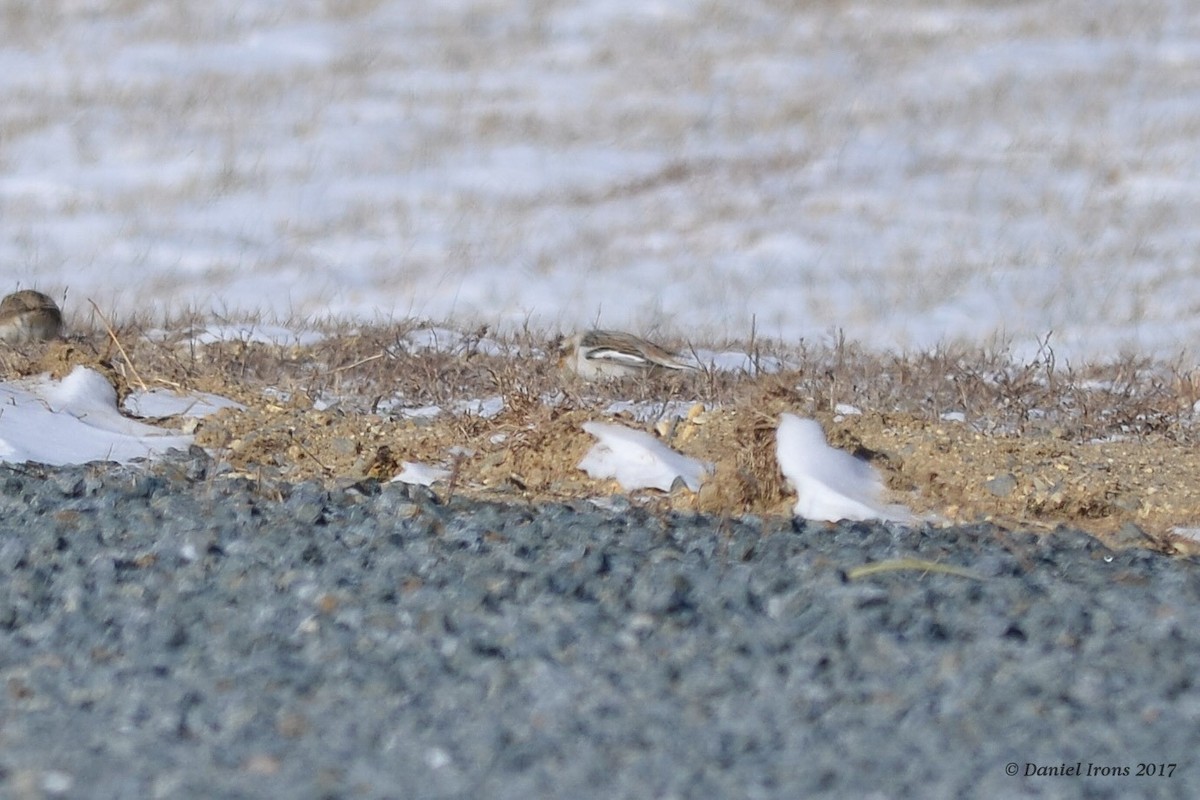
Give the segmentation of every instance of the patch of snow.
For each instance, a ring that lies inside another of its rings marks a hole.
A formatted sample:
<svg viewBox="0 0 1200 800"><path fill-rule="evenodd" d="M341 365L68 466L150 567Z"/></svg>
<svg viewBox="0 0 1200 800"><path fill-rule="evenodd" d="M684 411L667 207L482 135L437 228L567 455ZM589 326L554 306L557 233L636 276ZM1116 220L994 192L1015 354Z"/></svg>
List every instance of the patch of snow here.
<svg viewBox="0 0 1200 800"><path fill-rule="evenodd" d="M477 416L483 419L490 419L501 413L505 407L503 396L496 395L484 398L469 399L454 401L448 409L436 404L416 407L402 407L398 404L402 401L398 398L379 402L376 408L377 413L396 413L407 419L432 419L445 412L457 415Z"/></svg>
<svg viewBox="0 0 1200 800"><path fill-rule="evenodd" d="M829 446L820 424L814 420L801 418L791 414L782 414L776 434L776 455L781 471L798 496L793 514L804 519L829 521L878 519L905 520L911 515L900 506L889 507L882 504L883 482L876 470L869 464L845 452Z"/></svg>
<svg viewBox="0 0 1200 800"><path fill-rule="evenodd" d="M1177 527L1175 528L1171 528L1171 533L1180 536L1187 540L1200 543L1200 528Z"/></svg>
<svg viewBox="0 0 1200 800"><path fill-rule="evenodd" d="M431 419L439 416L442 412L442 408L437 405L429 405L420 407L404 408L399 409L400 415L408 419Z"/></svg>
<svg viewBox="0 0 1200 800"><path fill-rule="evenodd" d="M648 433L613 424L594 422L583 423L583 429L599 440L578 464L578 468L587 472L591 478L614 478L626 492L651 487L668 493L677 480L681 479L692 492L698 491L705 477L712 472L712 466L678 453Z"/></svg>
<svg viewBox="0 0 1200 800"><path fill-rule="evenodd" d="M202 418L224 408L245 409L243 405L233 400L215 394L200 392L179 393L164 389L154 389L147 391L135 390L126 397L122 407L126 412L139 417L161 417L182 416Z"/></svg>
<svg viewBox="0 0 1200 800"><path fill-rule="evenodd" d="M392 478L391 482L398 482L415 485L429 486L436 482L446 480L452 474L449 470L417 462L403 461L401 472Z"/></svg>
<svg viewBox="0 0 1200 800"><path fill-rule="evenodd" d="M655 422L666 419L686 419L691 409L697 403L690 401L675 401L653 402L624 400L613 402L602 411L608 415L628 414L639 423Z"/></svg>
<svg viewBox="0 0 1200 800"><path fill-rule="evenodd" d="M839 415L846 416L854 416L861 415L862 413L861 409L853 405L842 403L835 404L834 412Z"/></svg>
<svg viewBox="0 0 1200 800"><path fill-rule="evenodd" d="M771 356L761 356L756 358L747 353L736 351L715 351L697 348L694 352L694 358L685 359L686 354L681 354L681 358L704 368L719 372L729 372L744 373L752 376L758 374L772 374L781 371L785 365L781 359Z"/></svg>
<svg viewBox="0 0 1200 800"><path fill-rule="evenodd" d="M263 397L273 400L279 403L289 403L292 398L291 392L274 387L265 387L262 392Z"/></svg>
<svg viewBox="0 0 1200 800"><path fill-rule="evenodd" d="M115 389L100 373L78 366L60 382L45 376L23 381L0 384L0 459L10 462L32 461L53 465L75 464L96 461L126 462L160 455L171 449L186 449L194 442L192 437L123 417L117 407Z"/></svg>
<svg viewBox="0 0 1200 800"><path fill-rule="evenodd" d="M497 395L481 399L473 399L456 401L452 408L453 413L475 416L485 419L490 419L501 413L505 407L503 396Z"/></svg>
<svg viewBox="0 0 1200 800"><path fill-rule="evenodd" d="M398 347L406 353L436 352L457 355L472 353L495 356L507 356L513 354L513 349L487 337L477 337L448 328L431 326L410 331L397 342Z"/></svg>
<svg viewBox="0 0 1200 800"><path fill-rule="evenodd" d="M462 342L464 337L462 333L451 329L440 327L429 327L415 329L407 333L396 343L402 350L409 353L430 352L451 352Z"/></svg>
<svg viewBox="0 0 1200 800"><path fill-rule="evenodd" d="M222 342L256 343L286 347L307 347L325 340L325 335L319 332L298 330L278 325L270 325L254 323L242 323L238 324L217 324L209 325L201 332L192 337L197 344L204 345Z"/></svg>
<svg viewBox="0 0 1200 800"><path fill-rule="evenodd" d="M1194 527L1176 527L1171 530L1176 535L1195 542L1200 543L1200 528Z"/></svg>
<svg viewBox="0 0 1200 800"><path fill-rule="evenodd" d="M940 420L961 423L965 423L966 419L965 413L960 411L949 411L947 412L943 412L940 416Z"/></svg>

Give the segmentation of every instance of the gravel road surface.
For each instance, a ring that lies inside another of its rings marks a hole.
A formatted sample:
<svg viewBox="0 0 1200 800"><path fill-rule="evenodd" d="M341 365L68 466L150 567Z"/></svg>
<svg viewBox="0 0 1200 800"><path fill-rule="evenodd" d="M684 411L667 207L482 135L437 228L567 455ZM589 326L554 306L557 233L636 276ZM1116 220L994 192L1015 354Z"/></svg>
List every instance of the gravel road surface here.
<svg viewBox="0 0 1200 800"><path fill-rule="evenodd" d="M0 466L0 796L16 798L407 798L1194 797L1200 785L1200 564L1136 549L1113 552L1081 532L1028 535L985 526L940 529L652 514L626 504L528 507L436 498L426 490L370 483L332 489L310 484L276 485L223 475L201 450L146 467ZM898 558L936 562L956 572L913 568ZM873 562L887 568L864 576L855 569Z"/></svg>

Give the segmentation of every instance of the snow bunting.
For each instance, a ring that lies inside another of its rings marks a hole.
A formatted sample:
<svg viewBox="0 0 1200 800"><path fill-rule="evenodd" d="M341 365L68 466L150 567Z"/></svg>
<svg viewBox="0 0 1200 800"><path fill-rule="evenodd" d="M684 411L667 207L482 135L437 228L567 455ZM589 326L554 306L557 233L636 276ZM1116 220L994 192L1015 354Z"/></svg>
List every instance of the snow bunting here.
<svg viewBox="0 0 1200 800"><path fill-rule="evenodd" d="M569 337L559 344L560 366L586 380L624 377L637 375L660 369L675 370L695 370L694 366L682 362L675 356L656 344L623 332L595 329Z"/></svg>
<svg viewBox="0 0 1200 800"><path fill-rule="evenodd" d="M0 340L12 344L19 344L33 341L42 341L60 337L62 330L62 313L52 298L45 294L34 290L22 290L5 296L0 302Z"/></svg>

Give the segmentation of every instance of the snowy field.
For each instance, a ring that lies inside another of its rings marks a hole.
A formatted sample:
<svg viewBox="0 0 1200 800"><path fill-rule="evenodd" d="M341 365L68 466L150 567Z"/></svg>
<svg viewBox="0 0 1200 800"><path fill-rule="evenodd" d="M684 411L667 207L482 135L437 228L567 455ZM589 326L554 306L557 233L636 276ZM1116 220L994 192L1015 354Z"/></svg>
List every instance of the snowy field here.
<svg viewBox="0 0 1200 800"><path fill-rule="evenodd" d="M821 339L837 329L872 346L918 348L944 341L1010 338L1020 352L1050 331L1059 358L1104 358L1123 348L1166 357L1197 349L1200 319L1200 6L1182 0L1027 2L694 2L690 0L428 0L348 2L19 0L0 3L0 259L6 284L66 295L67 314L83 320L89 297L110 310L258 312L281 319L347 317L376 322L400 316L563 329L595 323L706 340L760 336Z"/></svg>

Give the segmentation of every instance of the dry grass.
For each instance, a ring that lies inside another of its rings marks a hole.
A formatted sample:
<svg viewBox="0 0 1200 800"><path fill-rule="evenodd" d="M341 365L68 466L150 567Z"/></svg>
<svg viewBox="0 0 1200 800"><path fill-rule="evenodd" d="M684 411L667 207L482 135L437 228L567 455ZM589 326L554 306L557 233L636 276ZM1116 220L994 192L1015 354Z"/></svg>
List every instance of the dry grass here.
<svg viewBox="0 0 1200 800"><path fill-rule="evenodd" d="M406 459L451 467L453 479L438 492L536 502L605 495L615 488L592 481L575 467L592 442L580 427L618 400L704 404L686 418L642 424L625 415L625 424L654 430L676 449L714 464L714 475L698 493L644 494L645 503L722 514L787 514L792 503L774 461L774 428L780 412L813 416L823 423L832 443L869 459L884 473L893 498L919 513L954 522L988 520L1016 526L1077 525L1118 542L1135 540L1167 550L1188 548L1171 528L1200 524L1200 493L1193 407L1200 396L1200 375L1180 365L1126 358L1109 364L1059 365L1048 342L1032 361L1016 361L1003 346L901 355L870 352L844 340L822 345L753 341L742 344L761 363L781 358L789 367L773 374L706 372L592 385L564 377L544 354L551 336L528 330L499 338L482 328L422 350L410 345L408 335L427 327L415 320L360 328L331 321L319 342L306 346L227 340L201 345L195 336L208 322L192 316L162 325L128 321L109 332L97 321L91 332L35 351L0 353L0 366L9 377L45 371L61 375L78 363L100 368L125 395L140 380L153 387L216 392L246 403L246 411L225 411L200 423L196 439L242 472L291 480L389 480ZM401 410L436 405L448 410L462 401L502 397L504 410L489 419L470 413L443 413L432 419L407 417ZM512 355L490 355L498 343ZM686 352L688 342L667 342Z"/></svg>

